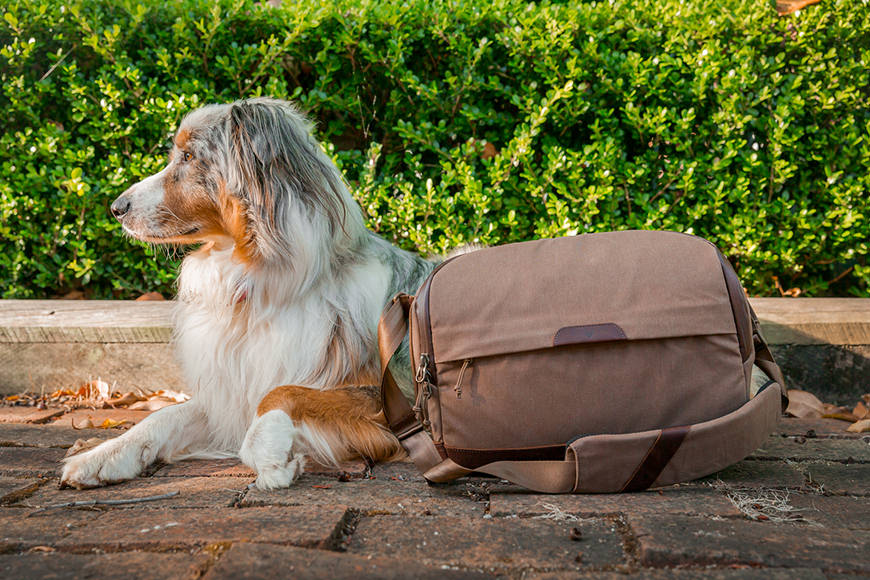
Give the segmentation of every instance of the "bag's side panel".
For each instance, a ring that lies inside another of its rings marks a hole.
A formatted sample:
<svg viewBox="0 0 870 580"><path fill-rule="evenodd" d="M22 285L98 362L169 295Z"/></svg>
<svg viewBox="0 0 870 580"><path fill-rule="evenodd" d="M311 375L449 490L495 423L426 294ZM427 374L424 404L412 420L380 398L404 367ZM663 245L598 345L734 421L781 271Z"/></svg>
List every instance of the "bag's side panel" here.
<svg viewBox="0 0 870 580"><path fill-rule="evenodd" d="M444 364L439 367L439 394L444 444L449 449L498 450L563 445L577 435L591 433L622 433L701 422L731 412L746 401L744 380L736 336L730 334L651 341L621 342L570 346L473 360L463 371L461 363Z"/></svg>
<svg viewBox="0 0 870 580"><path fill-rule="evenodd" d="M749 395L753 365L755 358L752 335L752 325L749 302L737 275L730 263L726 259L717 249L717 255L720 261L733 312L737 336L743 361L744 375L747 387L747 399Z"/></svg>

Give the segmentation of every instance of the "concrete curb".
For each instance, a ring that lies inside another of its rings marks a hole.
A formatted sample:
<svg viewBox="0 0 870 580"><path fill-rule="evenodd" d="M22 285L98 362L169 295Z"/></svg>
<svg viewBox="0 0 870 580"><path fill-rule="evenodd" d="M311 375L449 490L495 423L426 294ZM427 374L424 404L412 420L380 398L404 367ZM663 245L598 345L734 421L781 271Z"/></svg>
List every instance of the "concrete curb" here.
<svg viewBox="0 0 870 580"><path fill-rule="evenodd" d="M170 347L172 302L21 300L0 300L0 394L46 390L72 386L97 377L117 384L120 389L156 390L161 388L184 389L181 374ZM763 331L785 372L791 388L806 388L832 402L854 403L855 397L870 390L870 299L850 298L754 298L751 302L761 321Z"/></svg>

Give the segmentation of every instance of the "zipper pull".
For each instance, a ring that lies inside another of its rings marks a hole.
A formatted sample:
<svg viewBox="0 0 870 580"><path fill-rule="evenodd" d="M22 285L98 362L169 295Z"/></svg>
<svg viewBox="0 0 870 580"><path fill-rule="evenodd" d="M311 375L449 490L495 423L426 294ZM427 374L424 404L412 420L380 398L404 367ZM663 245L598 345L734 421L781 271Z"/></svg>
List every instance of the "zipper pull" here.
<svg viewBox="0 0 870 580"><path fill-rule="evenodd" d="M428 354L422 352L415 376L415 380L418 386L416 390L417 394L413 411L424 427L429 427L428 413L425 407L428 400L432 394L429 369L428 370L429 360Z"/></svg>
<svg viewBox="0 0 870 580"><path fill-rule="evenodd" d="M429 372L428 368L429 364L429 358L427 353L422 353L420 356L420 361L417 368L416 372L415 379L418 384L421 384L428 381L429 376Z"/></svg>
<svg viewBox="0 0 870 580"><path fill-rule="evenodd" d="M462 366L455 385L454 390L456 394L457 399L461 399L462 391L462 381L467 368L474 361L471 359L465 359Z"/></svg>

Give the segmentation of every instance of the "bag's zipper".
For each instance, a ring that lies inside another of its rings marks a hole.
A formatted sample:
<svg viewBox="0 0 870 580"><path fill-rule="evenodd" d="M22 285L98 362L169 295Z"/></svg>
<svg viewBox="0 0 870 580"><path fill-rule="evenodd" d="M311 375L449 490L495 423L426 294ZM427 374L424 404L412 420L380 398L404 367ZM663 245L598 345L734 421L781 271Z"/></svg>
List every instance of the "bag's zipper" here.
<svg viewBox="0 0 870 580"><path fill-rule="evenodd" d="M430 426L428 407L428 400L432 394L432 388L431 377L429 373L429 358L427 353L421 353L420 360L415 375L415 380L417 384L415 404L413 408L415 415L421 422L426 429Z"/></svg>
<svg viewBox="0 0 870 580"><path fill-rule="evenodd" d="M454 389L457 399L461 399L462 391L462 381L465 373L468 367L473 361L472 359L465 359L459 373Z"/></svg>
<svg viewBox="0 0 870 580"><path fill-rule="evenodd" d="M433 350L429 305L429 291L433 277L438 270L458 256L456 256L439 264L435 267L421 286L415 299L415 304L421 304L423 309L423 321L419 330L421 352L419 356L419 360L415 375L415 380L417 384L415 405L413 409L416 415L425 428L429 428L430 424L429 418L428 401L432 397L437 381L434 361L432 356Z"/></svg>

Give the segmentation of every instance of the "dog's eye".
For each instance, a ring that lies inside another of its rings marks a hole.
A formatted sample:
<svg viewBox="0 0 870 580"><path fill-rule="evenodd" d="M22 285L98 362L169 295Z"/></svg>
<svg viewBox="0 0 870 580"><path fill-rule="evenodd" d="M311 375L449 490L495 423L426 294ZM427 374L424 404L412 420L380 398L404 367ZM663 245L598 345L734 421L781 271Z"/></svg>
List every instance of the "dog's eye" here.
<svg viewBox="0 0 870 580"><path fill-rule="evenodd" d="M188 162L192 160L193 156L190 152L184 151L182 155L182 158L184 162Z"/></svg>

